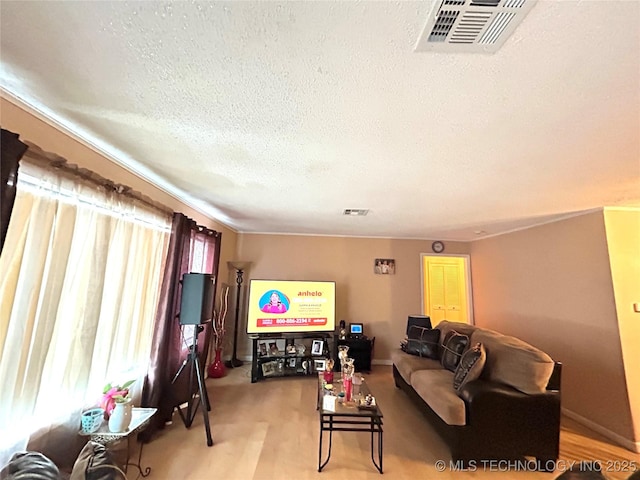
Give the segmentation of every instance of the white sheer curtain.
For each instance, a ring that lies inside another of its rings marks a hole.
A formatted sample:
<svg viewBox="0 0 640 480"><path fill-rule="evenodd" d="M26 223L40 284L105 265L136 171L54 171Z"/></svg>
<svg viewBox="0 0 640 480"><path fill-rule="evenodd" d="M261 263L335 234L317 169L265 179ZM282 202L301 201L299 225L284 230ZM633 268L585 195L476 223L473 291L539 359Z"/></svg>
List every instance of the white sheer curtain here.
<svg viewBox="0 0 640 480"><path fill-rule="evenodd" d="M159 290L170 233L170 217L142 203L80 179L31 161L25 156L21 162L17 194L6 240L0 260L0 451L6 456L15 445L25 447L24 440L35 430L54 423L67 421L85 407L95 405L105 384L124 375L137 377L145 372L148 363Z"/></svg>

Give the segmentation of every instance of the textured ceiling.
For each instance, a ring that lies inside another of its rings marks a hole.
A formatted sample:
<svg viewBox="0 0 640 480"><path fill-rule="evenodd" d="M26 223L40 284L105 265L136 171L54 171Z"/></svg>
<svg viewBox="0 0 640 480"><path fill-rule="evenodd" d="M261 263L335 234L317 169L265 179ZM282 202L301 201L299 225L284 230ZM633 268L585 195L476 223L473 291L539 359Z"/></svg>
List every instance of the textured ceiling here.
<svg viewBox="0 0 640 480"><path fill-rule="evenodd" d="M413 52L432 2L71 2L1 1L1 86L4 91L184 200L239 231L471 240L479 229L490 235L601 206L640 206L640 1L539 1L499 52L488 55ZM367 217L342 217L344 208L369 208Z"/></svg>

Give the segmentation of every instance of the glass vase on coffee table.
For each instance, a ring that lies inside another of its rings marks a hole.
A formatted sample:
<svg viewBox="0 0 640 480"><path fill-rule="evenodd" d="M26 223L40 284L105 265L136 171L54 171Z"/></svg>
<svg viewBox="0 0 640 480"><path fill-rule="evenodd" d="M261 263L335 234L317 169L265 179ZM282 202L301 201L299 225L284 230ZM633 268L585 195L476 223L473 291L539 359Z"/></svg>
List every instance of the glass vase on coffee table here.
<svg viewBox="0 0 640 480"><path fill-rule="evenodd" d="M333 384L334 374L333 370L334 366L334 362L332 359L328 359L326 363L326 365L325 369L323 373L323 377L324 381L328 384Z"/></svg>
<svg viewBox="0 0 640 480"><path fill-rule="evenodd" d="M350 403L353 399L353 377L355 370L354 363L354 359L347 357L342 361L342 374L341 376L343 384L343 390L345 394L345 401Z"/></svg>
<svg viewBox="0 0 640 480"><path fill-rule="evenodd" d="M348 356L349 345L339 345L338 348L338 357L341 367L344 362L344 361Z"/></svg>

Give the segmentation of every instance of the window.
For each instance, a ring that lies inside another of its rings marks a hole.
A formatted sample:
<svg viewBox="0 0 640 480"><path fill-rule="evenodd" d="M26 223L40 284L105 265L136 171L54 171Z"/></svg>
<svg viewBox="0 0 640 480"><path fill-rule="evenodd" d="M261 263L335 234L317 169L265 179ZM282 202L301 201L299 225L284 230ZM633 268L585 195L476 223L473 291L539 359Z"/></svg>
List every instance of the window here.
<svg viewBox="0 0 640 480"><path fill-rule="evenodd" d="M170 217L143 203L69 174L44 166L26 156L21 162L16 199L4 247L0 259L0 422L0 450L5 450L7 440L14 444L19 434L26 435L57 420L64 421L75 411L96 404L104 385L124 373L138 377L145 373L148 362L159 291L170 231Z"/></svg>

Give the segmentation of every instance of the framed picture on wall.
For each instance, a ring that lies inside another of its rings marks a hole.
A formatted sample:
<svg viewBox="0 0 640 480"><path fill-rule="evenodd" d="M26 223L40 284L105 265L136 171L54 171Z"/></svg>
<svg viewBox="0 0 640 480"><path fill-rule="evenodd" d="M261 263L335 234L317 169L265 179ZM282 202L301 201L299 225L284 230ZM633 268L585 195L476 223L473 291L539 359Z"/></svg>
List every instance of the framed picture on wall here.
<svg viewBox="0 0 640 480"><path fill-rule="evenodd" d="M374 274L395 274L395 259L390 259L376 258L374 261Z"/></svg>

